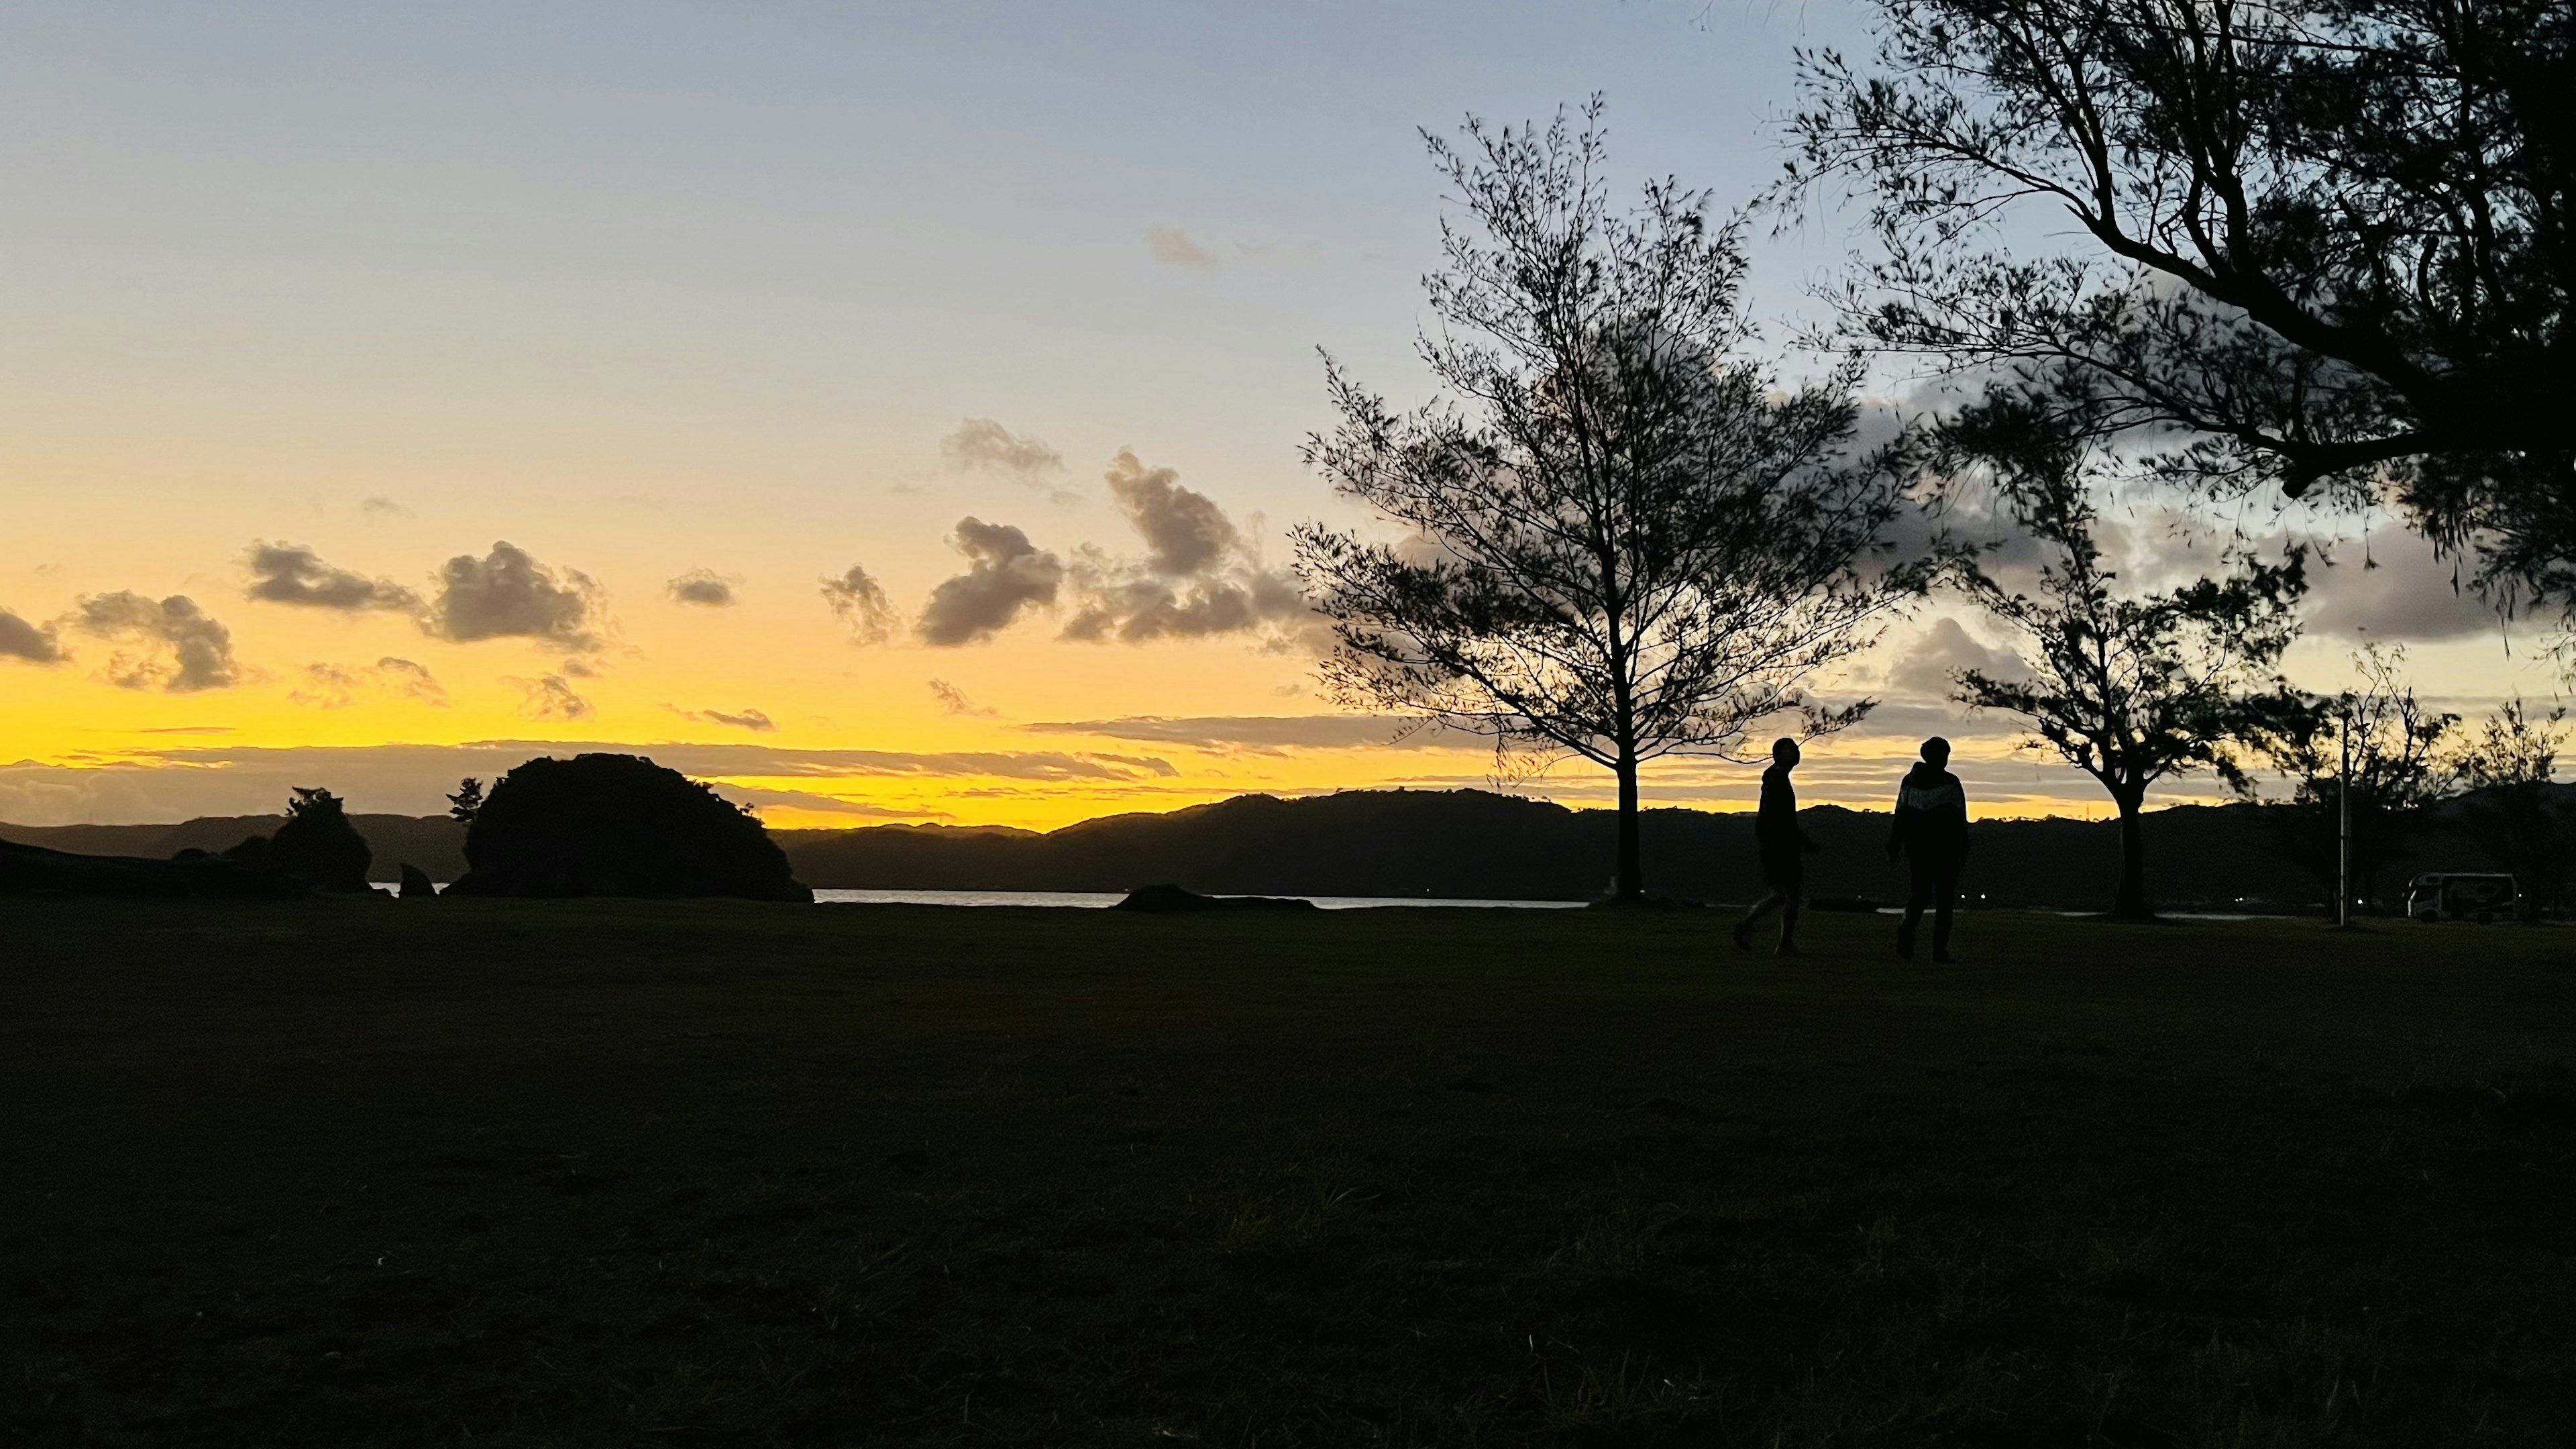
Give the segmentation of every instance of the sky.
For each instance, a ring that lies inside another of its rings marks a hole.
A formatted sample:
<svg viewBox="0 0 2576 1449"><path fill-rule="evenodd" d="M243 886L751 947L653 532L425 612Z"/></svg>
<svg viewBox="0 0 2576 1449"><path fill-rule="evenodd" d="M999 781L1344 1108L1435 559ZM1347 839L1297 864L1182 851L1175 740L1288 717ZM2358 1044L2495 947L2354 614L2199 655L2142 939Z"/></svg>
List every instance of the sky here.
<svg viewBox="0 0 2576 1449"><path fill-rule="evenodd" d="M1293 4L247 4L196 8L22 0L0 14L0 706L0 819L29 825L274 811L291 784L333 787L361 811L435 812L456 778L579 748L634 749L703 777L780 825L1057 824L1264 791L1497 785L1484 745L1339 712L1319 694L1310 637L1278 600L1291 525L1376 526L1299 462L1300 439L1328 424L1319 347L1401 403L1427 395L1411 349L1445 204L1416 129L1543 117L1602 92L1624 183L1670 172L1734 205L1778 174L1797 46L1863 44L1863 11L1837 1L1425 0ZM2292 677L2340 688L2363 641L2402 645L2419 686L2468 714L2515 693L2551 698L2560 676L2392 520L2284 513L2258 500L2222 518L2145 503L2120 518L2128 578L2184 577L2205 565L2209 527L2332 543ZM1884 702L1864 727L1810 748L1807 800L1880 803L1923 733L1952 735L1979 814L2106 813L2089 781L2022 749L2011 721L1946 704L1943 675L2010 642L1956 599L1933 599L1821 687ZM1784 377L1814 365L1786 344L1853 244L1848 219L1828 212L1754 239L1748 297ZM1753 767L1676 759L1649 774L1650 804L1747 805ZM1578 806L1604 802L1608 781L1579 760L1504 784ZM1884 375L1875 394L1902 408L1920 381ZM2220 794L2201 778L2176 782L2161 804Z"/></svg>

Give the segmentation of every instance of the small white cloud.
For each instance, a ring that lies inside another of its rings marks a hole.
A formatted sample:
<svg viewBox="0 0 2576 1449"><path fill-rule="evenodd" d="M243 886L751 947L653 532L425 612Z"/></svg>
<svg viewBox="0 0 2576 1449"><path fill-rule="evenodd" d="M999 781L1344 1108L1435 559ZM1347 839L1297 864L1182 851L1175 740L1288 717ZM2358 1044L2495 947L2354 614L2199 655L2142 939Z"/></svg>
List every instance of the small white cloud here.
<svg viewBox="0 0 2576 1449"><path fill-rule="evenodd" d="M1172 227L1152 227L1145 232L1145 239L1150 253L1155 260L1164 264L1201 272L1213 272L1219 265L1217 258L1193 239L1183 229Z"/></svg>

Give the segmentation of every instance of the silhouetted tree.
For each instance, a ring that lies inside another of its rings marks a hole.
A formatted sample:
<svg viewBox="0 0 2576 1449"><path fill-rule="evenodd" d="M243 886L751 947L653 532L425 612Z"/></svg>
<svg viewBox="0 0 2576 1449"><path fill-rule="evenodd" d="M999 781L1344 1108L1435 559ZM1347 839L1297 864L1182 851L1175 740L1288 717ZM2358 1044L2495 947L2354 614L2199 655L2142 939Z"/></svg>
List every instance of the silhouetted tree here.
<svg viewBox="0 0 2576 1449"><path fill-rule="evenodd" d="M1869 183L1880 253L1845 299L1861 333L1876 346L2042 390L2093 429L2182 429L2174 461L2198 477L2276 478L2293 497L2324 476L2392 492L2439 541L2484 552L2489 573L2566 604L2576 593L2576 436L2560 422L2576 352L2569 324L2576 158L2568 111L2576 5L2547 0L1879 0L1876 63L1857 65L1831 50L1801 54L1808 108L1797 118L1793 188L1843 174ZM2024 230L2070 219L2091 238L2082 255L2032 256Z"/></svg>
<svg viewBox="0 0 2576 1449"><path fill-rule="evenodd" d="M1976 669L1960 672L1954 697L1971 706L2019 714L2041 743L2100 783L2118 808L2122 856L2111 913L2117 919L2149 918L2141 813L2149 790L2169 776L2209 767L2234 776L2229 742L2245 728L2249 699L2297 632L2296 606L2305 591L2304 553L2293 547L2279 564L2234 555L2227 571L2162 592L2123 590L2097 542L2099 453L2086 438L2018 399L1998 398L1969 409L1943 431L1953 460L1983 463L2013 519L2046 551L2034 595L2009 590L1978 565L1965 569L1967 591L1985 611L2022 635L2017 677Z"/></svg>
<svg viewBox="0 0 2576 1449"><path fill-rule="evenodd" d="M287 805L287 820L272 836L252 836L225 852L226 857L249 866L280 871L318 890L341 892L370 891L368 872L372 859L372 849L346 816L344 803L325 788L294 787Z"/></svg>
<svg viewBox="0 0 2576 1449"><path fill-rule="evenodd" d="M2283 691L2273 697L2265 722L2250 734L2256 754L2290 787L2287 799L2273 807L2272 825L2289 857L2319 880L2330 903L2340 873L2344 740L2349 732L2351 765L2352 884L2364 908L2376 908L2383 898L2381 879L2432 821L2433 807L2449 792L2451 777L2443 761L2443 743L2460 717L2426 707L2401 675L2404 651L2373 646L2355 657L2363 686L2327 696ZM2257 782L2240 774L2237 788L2248 799L2260 799Z"/></svg>
<svg viewBox="0 0 2576 1449"><path fill-rule="evenodd" d="M794 880L785 857L754 815L724 800L707 785L639 756L588 753L569 760L533 758L501 777L476 813L463 848L470 868L447 892L462 896L731 896L765 900L812 900L811 892Z"/></svg>
<svg viewBox="0 0 2576 1449"><path fill-rule="evenodd" d="M1425 281L1437 325L1417 349L1448 398L1400 416L1328 363L1328 390L1341 422L1305 445L1308 463L1411 536L1393 545L1310 524L1294 534L1300 574L1337 640L1323 679L1337 702L1442 720L1529 749L1572 752L1615 773L1619 800L1616 891L1625 900L1643 894L1637 816L1639 768L1663 754L1734 755L1754 721L1793 712L1808 736L1847 726L1869 706L1824 711L1801 692L1814 671L1869 645L1874 617L1923 585L1924 563L1864 570L1904 500L1892 469L1832 459L1854 431L1853 372L1783 394L1760 367L1733 356L1751 333L1738 308L1742 264L1737 227L1709 222L1710 197L1667 180L1649 184L1635 214L1611 211L1596 100L1579 130L1467 126L1463 147L1424 137L1470 223L1443 227L1446 268Z"/></svg>
<svg viewBox="0 0 2576 1449"><path fill-rule="evenodd" d="M2553 797L2554 760L2566 738L2566 710L2562 705L2537 718L2518 697L2482 722L2478 730L2457 748L2451 766L2455 780L2468 791L2459 807L2478 844L2517 876L2523 919L2531 920L2559 902L2569 867L2569 811Z"/></svg>
<svg viewBox="0 0 2576 1449"><path fill-rule="evenodd" d="M468 777L462 780L459 790L446 796L450 803L449 815L458 822L470 826L483 803L485 789L478 778Z"/></svg>

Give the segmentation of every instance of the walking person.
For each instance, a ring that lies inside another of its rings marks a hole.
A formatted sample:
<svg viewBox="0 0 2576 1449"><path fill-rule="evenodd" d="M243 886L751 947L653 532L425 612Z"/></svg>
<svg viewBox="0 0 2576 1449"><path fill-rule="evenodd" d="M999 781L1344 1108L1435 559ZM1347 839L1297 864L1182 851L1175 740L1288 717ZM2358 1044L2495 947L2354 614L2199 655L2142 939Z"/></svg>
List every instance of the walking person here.
<svg viewBox="0 0 2576 1449"><path fill-rule="evenodd" d="M1794 938L1802 904L1804 855L1821 849L1797 823L1797 802L1790 776L1802 756L1796 741L1783 736L1772 747L1773 764L1762 774L1760 800L1755 823L1755 834L1761 873L1770 891L1733 930L1736 947L1750 950L1752 927L1776 908L1781 914L1781 928L1776 953L1785 956L1802 955Z"/></svg>
<svg viewBox="0 0 2576 1449"><path fill-rule="evenodd" d="M1897 938L1897 955L1912 960L1921 918L1927 905L1934 907L1933 961L1952 963L1949 948L1959 873L1968 849L1968 827L1963 783L1946 769L1951 750L1948 740L1935 736L1922 742L1919 762L1912 766L1900 787L1887 849L1891 865L1903 853L1910 869L1909 895Z"/></svg>

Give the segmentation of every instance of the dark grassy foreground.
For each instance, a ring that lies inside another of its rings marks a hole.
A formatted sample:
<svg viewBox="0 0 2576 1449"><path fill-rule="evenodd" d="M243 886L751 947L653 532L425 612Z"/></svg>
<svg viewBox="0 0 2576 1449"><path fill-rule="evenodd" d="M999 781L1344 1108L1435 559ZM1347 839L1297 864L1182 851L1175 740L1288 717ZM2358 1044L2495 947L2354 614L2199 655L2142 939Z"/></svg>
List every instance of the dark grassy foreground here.
<svg viewBox="0 0 2576 1449"><path fill-rule="evenodd" d="M458 902L203 907L0 906L0 1440L11 1444L840 1443L2535 1444L2576 1440L2576 932L2387 926L2353 939L2307 924L2130 928L2008 915L1969 919L1958 970L1881 960L1883 920L1818 916L1808 963L1735 955L1718 917L1423 911L1194 920L1067 912Z"/></svg>

